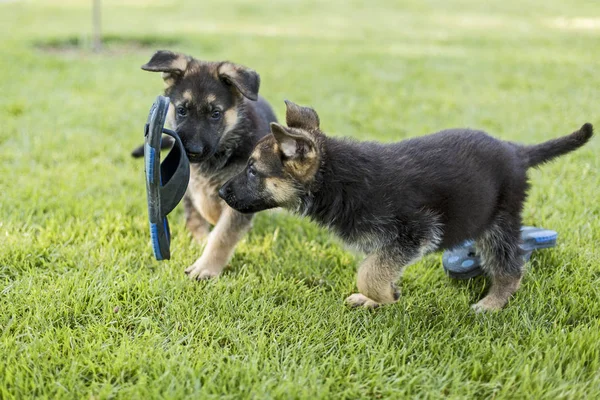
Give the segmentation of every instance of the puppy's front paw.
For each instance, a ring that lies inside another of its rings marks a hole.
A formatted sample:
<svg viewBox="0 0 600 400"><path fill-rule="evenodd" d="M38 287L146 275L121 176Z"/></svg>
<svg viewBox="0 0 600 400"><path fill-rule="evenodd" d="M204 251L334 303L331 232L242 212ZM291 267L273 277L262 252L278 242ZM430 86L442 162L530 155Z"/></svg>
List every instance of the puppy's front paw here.
<svg viewBox="0 0 600 400"><path fill-rule="evenodd" d="M185 271L189 278L193 280L202 280L215 278L220 275L221 271L213 268L207 267L199 263L195 263L188 267Z"/></svg>
<svg viewBox="0 0 600 400"><path fill-rule="evenodd" d="M349 296L345 301L348 306L355 308L361 306L373 309L378 307L382 305L372 300L360 293L356 293Z"/></svg>
<svg viewBox="0 0 600 400"><path fill-rule="evenodd" d="M490 297L485 297L477 303L472 305L471 307L476 313L491 312L500 311L503 307L505 303L500 302L493 299L488 298Z"/></svg>

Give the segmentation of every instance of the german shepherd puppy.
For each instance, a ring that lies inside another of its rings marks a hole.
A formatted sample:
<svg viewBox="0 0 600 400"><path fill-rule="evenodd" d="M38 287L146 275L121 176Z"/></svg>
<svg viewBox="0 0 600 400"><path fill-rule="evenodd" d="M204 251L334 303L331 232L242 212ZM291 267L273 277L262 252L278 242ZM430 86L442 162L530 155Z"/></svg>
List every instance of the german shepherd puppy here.
<svg viewBox="0 0 600 400"><path fill-rule="evenodd" d="M345 241L367 254L358 271L358 293L347 297L346 302L353 306L373 307L398 301L399 293L395 285L405 267L429 252L452 247L467 239L475 239L487 273L493 281L488 294L473 307L477 312L502 308L520 285L524 262L520 248L521 214L528 187L527 170L574 150L585 144L593 134L592 124L586 124L570 135L536 145L528 146L498 140L483 132L465 129L452 129L387 145L374 142L362 142L327 137L320 129L318 114L313 110L287 101L287 127L271 122L271 134L259 141L249 159L245 170L230 180L220 189L219 194L230 206L244 213L253 213L273 207L285 207L312 219L335 232Z"/></svg>
<svg viewBox="0 0 600 400"><path fill-rule="evenodd" d="M198 242L203 243L206 239L206 245L202 256L184 271L193 279L204 279L218 276L232 257L236 244L251 227L252 215L239 213L226 205L218 196L218 189L229 179L243 169L252 150L260 138L269 133L269 124L277 119L268 103L258 95L260 80L259 76L254 70L228 62L210 62L200 61L186 55L163 50L155 53L141 69L161 73L165 84L165 94L171 101L167 121L180 137L191 163L191 174L190 183L184 199L186 225ZM143 155L143 150L135 149L133 155Z"/></svg>

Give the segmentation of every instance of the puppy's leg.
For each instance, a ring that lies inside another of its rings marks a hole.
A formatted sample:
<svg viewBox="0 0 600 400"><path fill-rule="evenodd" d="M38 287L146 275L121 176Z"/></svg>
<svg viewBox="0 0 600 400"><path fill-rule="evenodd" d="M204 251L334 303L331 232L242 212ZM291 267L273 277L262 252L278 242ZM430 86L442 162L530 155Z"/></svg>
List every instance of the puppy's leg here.
<svg viewBox="0 0 600 400"><path fill-rule="evenodd" d="M188 229L192 234L197 243L204 244L204 243L210 232L210 224L202 216L197 210L194 205L190 195L186 192L183 200L184 208L184 212L186 225Z"/></svg>
<svg viewBox="0 0 600 400"><path fill-rule="evenodd" d="M518 289L523 275L523 264L522 251L519 246L521 241L520 234L520 217L505 214L499 216L493 226L484 233L481 238L477 240L476 245L483 261L482 265L487 275L491 277L492 284L487 295L471 307L477 312L500 310Z"/></svg>
<svg viewBox="0 0 600 400"><path fill-rule="evenodd" d="M207 279L220 275L232 256L236 245L251 227L252 214L242 214L226 206L223 211L213 230L208 237L206 246L202 255L195 263L185 270L191 279Z"/></svg>
<svg viewBox="0 0 600 400"><path fill-rule="evenodd" d="M381 305L393 303L398 300L400 293L395 283L400 277L404 268L420 256L419 248L416 246L411 248L397 249L383 249L369 255L361 264L358 271L357 284L360 293L353 294L346 299L346 303L353 307L362 306L369 308L375 308Z"/></svg>

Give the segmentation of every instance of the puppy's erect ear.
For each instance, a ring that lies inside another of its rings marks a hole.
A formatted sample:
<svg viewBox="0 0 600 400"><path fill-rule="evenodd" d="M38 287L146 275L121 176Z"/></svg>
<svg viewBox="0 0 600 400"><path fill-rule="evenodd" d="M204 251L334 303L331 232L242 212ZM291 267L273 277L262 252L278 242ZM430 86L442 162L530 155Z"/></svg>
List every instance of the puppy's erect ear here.
<svg viewBox="0 0 600 400"><path fill-rule="evenodd" d="M320 122L319 117L315 110L311 108L307 107L300 106L288 100L285 100L286 108L286 122L289 127L295 127L304 129L309 130L314 130L319 129Z"/></svg>
<svg viewBox="0 0 600 400"><path fill-rule="evenodd" d="M218 74L220 79L227 83L232 85L244 96L249 99L254 101L258 99L258 95L260 84L260 75L255 71L246 67L228 62L222 62L218 68Z"/></svg>
<svg viewBox="0 0 600 400"><path fill-rule="evenodd" d="M273 122L270 125L271 131L275 138L279 146L280 151L286 158L293 159L303 159L314 153L314 141L307 132L300 130L292 130L277 123Z"/></svg>
<svg viewBox="0 0 600 400"><path fill-rule="evenodd" d="M162 72L162 76L168 87L173 84L184 74L191 59L190 57L180 53L176 53L165 50L158 50L147 63L140 67L144 70L154 72Z"/></svg>

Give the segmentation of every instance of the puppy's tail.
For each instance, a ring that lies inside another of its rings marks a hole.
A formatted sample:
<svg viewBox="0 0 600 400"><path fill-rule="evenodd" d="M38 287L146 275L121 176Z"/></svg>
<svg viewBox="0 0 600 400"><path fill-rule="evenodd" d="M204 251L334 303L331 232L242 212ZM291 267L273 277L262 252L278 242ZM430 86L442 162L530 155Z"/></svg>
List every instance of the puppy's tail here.
<svg viewBox="0 0 600 400"><path fill-rule="evenodd" d="M593 135L593 126L589 123L585 123L579 130L572 133L572 134L535 145L527 146L522 146L521 150L526 158L528 167L536 167L577 149L587 143Z"/></svg>
<svg viewBox="0 0 600 400"><path fill-rule="evenodd" d="M168 136L164 135L163 135L161 139L161 149L170 149L174 143L174 139ZM144 156L144 145L141 145L137 147L131 152L131 156L135 158L140 158Z"/></svg>

